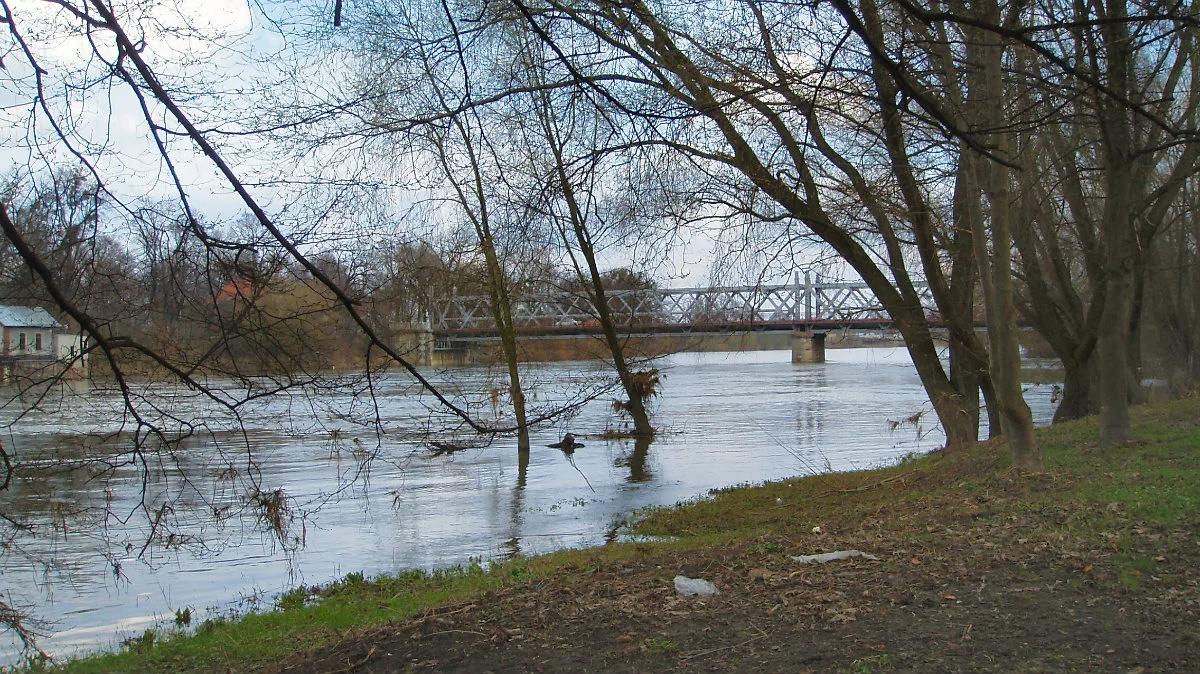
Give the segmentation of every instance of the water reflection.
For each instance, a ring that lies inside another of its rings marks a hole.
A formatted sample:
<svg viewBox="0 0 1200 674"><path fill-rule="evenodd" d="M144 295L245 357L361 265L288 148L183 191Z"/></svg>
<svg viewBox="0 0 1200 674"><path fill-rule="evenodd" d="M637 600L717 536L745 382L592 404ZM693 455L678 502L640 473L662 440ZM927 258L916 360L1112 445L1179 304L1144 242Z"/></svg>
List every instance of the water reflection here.
<svg viewBox="0 0 1200 674"><path fill-rule="evenodd" d="M517 477L509 508L510 537L501 544L502 557L510 558L521 554L521 514L524 509L524 497L527 483L531 452L528 447L518 448Z"/></svg>
<svg viewBox="0 0 1200 674"><path fill-rule="evenodd" d="M623 452L614 460L614 466L628 468L627 481L634 484L652 481L654 476L647 467L647 462L650 447L653 441L653 437L638 436L633 441L632 451Z"/></svg>
<svg viewBox="0 0 1200 674"><path fill-rule="evenodd" d="M146 485L151 498L173 497L181 532L205 543L203 548L154 549L148 564L122 544L140 542L145 532L136 518L107 520L107 542L88 530L48 528L25 544L33 555L61 563L37 568L11 554L0 560L0 569L14 601L58 622L47 646L61 653L108 644L179 608L191 607L198 620L223 611L239 596L270 596L300 583L323 583L357 570L371 574L464 563L472 558L538 553L562 547L616 540L619 522L638 509L703 495L713 488L835 469L862 468L940 444L938 430L927 428L890 430L888 423L930 408L903 349L831 351L825 365L791 365L789 353L680 354L659 367L666 374L655 420L662 430L655 439L604 441L590 436L617 425L607 400L596 400L570 419L532 433L533 451L520 452L512 439L431 458L423 436L408 433L429 418L429 402L404 379L382 379L377 386L382 435L348 420L344 412L362 401L321 397L319 405L302 397L256 401L244 411L245 434L186 391L170 392L180 417L205 418L205 430L171 455L171 469ZM134 513L143 489L136 467L115 462L104 474L55 467L21 481L0 505L46 525L61 511ZM81 435L111 433L119 401L113 393L83 391L15 426L8 442L27 456L66 452L76 457L102 456L119 448ZM260 533L228 466L255 474L263 490L283 489L306 517L296 525L306 544L289 556L281 555L277 538ZM568 392L607 374L602 364L568 363L541 366L529 374L538 403L551 406L567 398ZM486 391L496 373L468 367L445 374L439 381L466 390ZM1051 386L1032 386L1027 393L1037 419L1049 420ZM568 431L590 438L569 457L547 447ZM365 481L362 463L377 454ZM121 565L121 580L114 579L112 563Z"/></svg>

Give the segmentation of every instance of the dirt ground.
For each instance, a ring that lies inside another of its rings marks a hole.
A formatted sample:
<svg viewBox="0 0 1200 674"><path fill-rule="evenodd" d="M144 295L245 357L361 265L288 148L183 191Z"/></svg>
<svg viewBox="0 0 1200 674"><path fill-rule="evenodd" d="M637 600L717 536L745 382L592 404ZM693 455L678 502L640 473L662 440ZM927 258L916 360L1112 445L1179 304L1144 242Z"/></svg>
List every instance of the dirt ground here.
<svg viewBox="0 0 1200 674"><path fill-rule="evenodd" d="M685 550L645 544L620 561L597 556L595 564L585 564L371 632L349 634L333 647L298 654L271 670L279 673L436 671L443 672L693 671L818 672L1123 672L1200 671L1200 549L1194 528L1158 528L1123 517L1115 505L1101 530L1067 534L1073 514L1052 509L1026 509L981 497L920 503L841 526L835 521L816 534L799 522L792 532ZM806 566L791 561L792 555L837 549L860 549L880 556L879 562L859 559ZM678 574L709 579L721 590L718 596L704 599L676 597L671 580Z"/></svg>

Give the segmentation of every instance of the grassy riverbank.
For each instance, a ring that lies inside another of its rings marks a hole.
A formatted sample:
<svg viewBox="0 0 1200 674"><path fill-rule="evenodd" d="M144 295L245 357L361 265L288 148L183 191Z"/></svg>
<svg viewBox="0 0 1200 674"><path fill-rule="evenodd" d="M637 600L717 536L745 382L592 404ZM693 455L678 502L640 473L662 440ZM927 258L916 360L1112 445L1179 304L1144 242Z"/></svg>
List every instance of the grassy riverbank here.
<svg viewBox="0 0 1200 674"><path fill-rule="evenodd" d="M152 636L120 652L68 663L68 672L287 671L625 671L682 670L747 671L1125 671L1200 670L1200 398L1139 408L1136 413L1137 446L1098 450L1095 419L1040 430L1048 472L1027 479L1011 475L1002 443L985 443L965 453L932 455L880 470L833 474L724 491L713 498L651 513L637 527L637 533L676 537L671 542L616 544L437 574L366 580L352 576L309 597L301 590L283 598L281 611L201 626L193 637ZM722 590L719 596L703 600L676 598L671 583L676 574L708 578ZM802 567L790 556L849 548L864 550L881 558Z"/></svg>

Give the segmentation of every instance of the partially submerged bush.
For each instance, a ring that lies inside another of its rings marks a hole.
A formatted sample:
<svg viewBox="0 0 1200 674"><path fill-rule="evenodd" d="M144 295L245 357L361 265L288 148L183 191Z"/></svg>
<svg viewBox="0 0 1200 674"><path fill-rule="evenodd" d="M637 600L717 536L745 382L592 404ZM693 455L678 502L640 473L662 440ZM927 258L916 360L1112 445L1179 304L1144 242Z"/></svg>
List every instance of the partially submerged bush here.
<svg viewBox="0 0 1200 674"><path fill-rule="evenodd" d="M259 517L278 538L281 543L287 544L288 526L292 518L291 510L287 496L283 489L279 488L269 492L257 491L251 494L250 500L260 511Z"/></svg>
<svg viewBox="0 0 1200 674"><path fill-rule="evenodd" d="M649 400L659 395L659 388L663 378L659 370L655 368L651 369L631 372L629 376L629 384L634 393L643 401ZM613 410L620 414L627 414L630 409L630 400L613 400Z"/></svg>

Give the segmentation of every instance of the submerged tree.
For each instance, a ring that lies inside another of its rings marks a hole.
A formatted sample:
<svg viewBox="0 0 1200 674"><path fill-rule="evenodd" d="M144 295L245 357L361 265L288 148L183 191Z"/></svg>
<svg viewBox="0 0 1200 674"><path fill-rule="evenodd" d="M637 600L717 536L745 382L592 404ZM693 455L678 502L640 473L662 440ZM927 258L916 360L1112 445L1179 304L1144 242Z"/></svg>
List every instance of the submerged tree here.
<svg viewBox="0 0 1200 674"><path fill-rule="evenodd" d="M600 268L597 230L614 230L617 224L605 222L606 218L633 218L634 214L605 212L603 193L613 188L605 183L612 181L598 161L585 158L580 162L571 152L580 149L590 157L601 156L605 137L615 137L615 130L604 129L604 120L596 115L585 91L565 91L563 96L554 96L545 87L544 68L547 58L536 44L525 49L526 68L529 74L528 88L538 90L530 94L529 111L536 122L523 138L528 145L527 156L536 157L539 151L546 151L546 159L530 168L537 172L534 179L541 183L541 198L537 208L557 229L570 258L575 275L585 287L626 400L616 402L617 410L629 415L635 435L649 437L654 435L647 404L657 385L657 371L636 371L630 366L619 330L618 317L610 306L608 282Z"/></svg>

